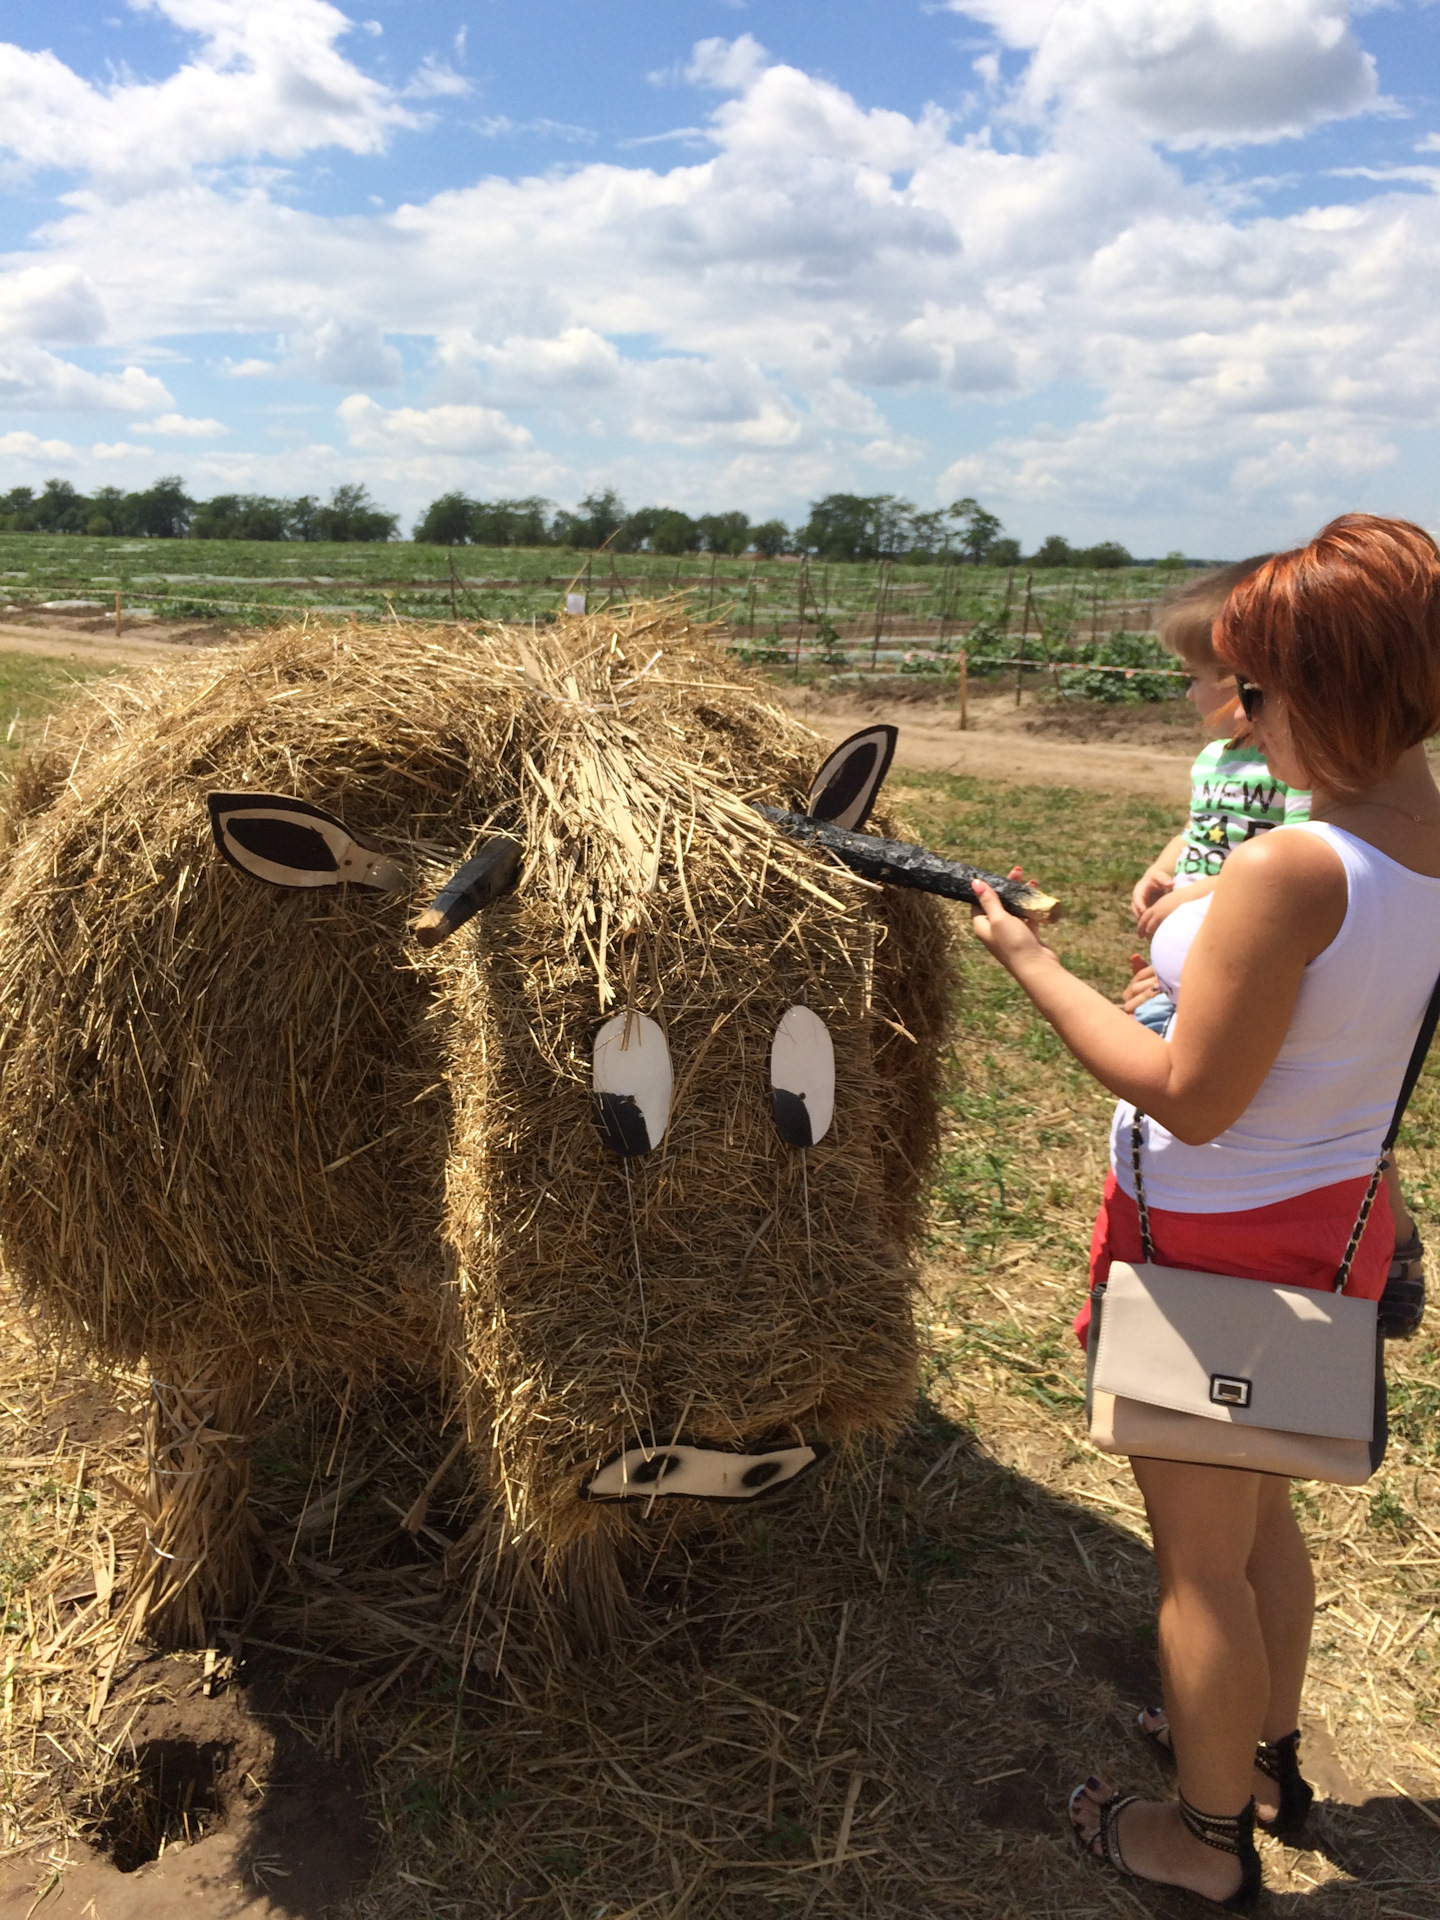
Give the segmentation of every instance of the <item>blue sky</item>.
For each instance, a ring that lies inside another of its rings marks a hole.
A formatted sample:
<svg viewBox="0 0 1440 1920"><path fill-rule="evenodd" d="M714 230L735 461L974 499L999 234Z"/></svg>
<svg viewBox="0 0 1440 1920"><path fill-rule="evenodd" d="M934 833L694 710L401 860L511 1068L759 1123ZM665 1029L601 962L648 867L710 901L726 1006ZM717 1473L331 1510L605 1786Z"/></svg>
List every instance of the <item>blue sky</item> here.
<svg viewBox="0 0 1440 1920"><path fill-rule="evenodd" d="M182 471L194 491L318 491L357 478L408 520L439 492L541 493L561 503L608 484L630 500L798 517L818 492L896 490L927 506L976 493L1028 544L1048 533L1219 554L1300 538L1332 512L1359 505L1440 524L1440 6L1409 0L1365 12L1337 0L978 0L858 5L855 0L631 0L374 0L346 11L323 0L73 0L65 9L9 0L0 34L0 489L62 473L84 487Z"/></svg>

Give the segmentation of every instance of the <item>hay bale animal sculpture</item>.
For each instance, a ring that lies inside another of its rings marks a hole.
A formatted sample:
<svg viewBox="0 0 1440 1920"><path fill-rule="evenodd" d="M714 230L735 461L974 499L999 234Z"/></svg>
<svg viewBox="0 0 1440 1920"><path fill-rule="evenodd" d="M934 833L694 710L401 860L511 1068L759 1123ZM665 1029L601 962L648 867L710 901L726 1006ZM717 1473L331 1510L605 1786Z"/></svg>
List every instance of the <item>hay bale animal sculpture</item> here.
<svg viewBox="0 0 1440 1920"><path fill-rule="evenodd" d="M269 1388L341 1393L398 1367L441 1376L466 1429L493 1553L570 1598L599 1632L617 1601L616 1544L699 1502L760 1498L802 1475L826 1444L896 1427L912 1404L916 1361L909 1307L920 1186L936 1135L937 1052L951 991L945 912L928 893L882 883L933 857L856 832L887 764L894 731L873 730L836 756L811 797L814 737L672 609L538 629L296 628L80 695L12 785L0 910L0 1231L5 1269L46 1331L108 1364L145 1365L151 1376L145 1537L132 1578L133 1608L162 1637L191 1642L250 1589L247 1448ZM792 834L832 835L839 856Z"/></svg>

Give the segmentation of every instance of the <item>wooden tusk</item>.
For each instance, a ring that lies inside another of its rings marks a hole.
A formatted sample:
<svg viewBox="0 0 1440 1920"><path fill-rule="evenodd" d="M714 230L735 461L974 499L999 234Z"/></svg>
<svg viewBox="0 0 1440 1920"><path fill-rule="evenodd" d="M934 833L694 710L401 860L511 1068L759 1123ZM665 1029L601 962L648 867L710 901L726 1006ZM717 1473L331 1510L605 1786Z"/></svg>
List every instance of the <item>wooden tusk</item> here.
<svg viewBox="0 0 1440 1920"><path fill-rule="evenodd" d="M522 856L521 844L503 835L488 840L472 858L459 868L412 927L420 946L431 949L447 939L475 914L509 890L516 881Z"/></svg>
<svg viewBox="0 0 1440 1920"><path fill-rule="evenodd" d="M824 848L864 877L882 883L922 890L973 905L978 904L973 882L978 879L993 888L1010 914L1036 922L1055 922L1061 917L1062 903L1026 882L1011 880L959 862L947 861L923 848L845 829L803 815L757 804L756 810L788 837Z"/></svg>

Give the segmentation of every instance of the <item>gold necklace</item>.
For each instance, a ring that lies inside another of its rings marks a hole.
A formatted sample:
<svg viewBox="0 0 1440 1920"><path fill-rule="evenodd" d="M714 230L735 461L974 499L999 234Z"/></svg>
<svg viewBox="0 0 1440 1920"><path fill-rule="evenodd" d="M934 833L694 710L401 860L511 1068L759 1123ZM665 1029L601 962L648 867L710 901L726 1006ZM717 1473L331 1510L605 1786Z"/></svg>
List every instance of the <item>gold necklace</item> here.
<svg viewBox="0 0 1440 1920"><path fill-rule="evenodd" d="M1363 806L1392 811L1417 824L1427 825L1440 825L1435 818L1413 813L1392 803L1370 800L1348 802L1350 806Z"/></svg>

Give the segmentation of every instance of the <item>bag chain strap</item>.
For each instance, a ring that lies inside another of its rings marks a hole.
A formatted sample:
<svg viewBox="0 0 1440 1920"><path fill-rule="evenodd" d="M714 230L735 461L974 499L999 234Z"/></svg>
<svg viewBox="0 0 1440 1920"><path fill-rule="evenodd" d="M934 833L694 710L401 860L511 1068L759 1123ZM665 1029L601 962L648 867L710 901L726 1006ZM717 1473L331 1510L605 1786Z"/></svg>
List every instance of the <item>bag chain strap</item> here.
<svg viewBox="0 0 1440 1920"><path fill-rule="evenodd" d="M1140 1121L1144 1117L1139 1109L1132 1110L1132 1119L1130 1133L1132 1170L1141 1235L1143 1259L1147 1263L1154 1262L1154 1250L1147 1203L1144 1192L1141 1165Z"/></svg>

